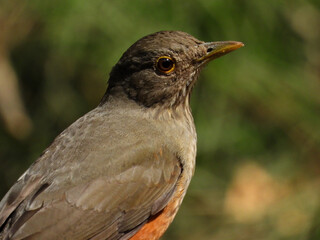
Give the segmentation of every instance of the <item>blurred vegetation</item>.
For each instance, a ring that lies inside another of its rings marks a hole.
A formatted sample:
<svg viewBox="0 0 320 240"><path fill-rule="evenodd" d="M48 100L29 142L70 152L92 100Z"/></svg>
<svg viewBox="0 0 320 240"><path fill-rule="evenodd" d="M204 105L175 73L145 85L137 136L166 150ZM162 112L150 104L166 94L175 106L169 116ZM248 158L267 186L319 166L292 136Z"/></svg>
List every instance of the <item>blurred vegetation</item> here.
<svg viewBox="0 0 320 240"><path fill-rule="evenodd" d="M233 239L260 240L301 239L320 240L320 44L320 0L276 0L262 1L240 0L218 0L176 1L111 0L27 1L9 0L0 2L0 115L2 119L0 129L0 197L4 194L13 183L65 127L98 104L105 90L109 72L121 55L134 41L147 34L161 30L181 30L189 33L204 41L231 40L244 41L245 47L210 64L204 71L193 93L192 106L198 133L198 148L197 169L185 200L176 218L163 239L213 239L226 240Z"/></svg>

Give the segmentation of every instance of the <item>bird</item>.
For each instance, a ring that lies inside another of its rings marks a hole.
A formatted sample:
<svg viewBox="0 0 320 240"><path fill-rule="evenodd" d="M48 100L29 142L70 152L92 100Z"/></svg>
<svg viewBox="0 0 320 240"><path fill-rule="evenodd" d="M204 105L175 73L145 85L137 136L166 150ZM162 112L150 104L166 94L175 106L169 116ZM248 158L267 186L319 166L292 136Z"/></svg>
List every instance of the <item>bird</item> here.
<svg viewBox="0 0 320 240"><path fill-rule="evenodd" d="M197 136L190 105L190 95L202 69L209 62L243 46L242 42L232 41L204 42L184 32L178 31L161 31L146 36L135 42L121 57L110 73L107 89L98 106L77 120L56 137L52 143L12 186L0 202L0 240L44 239L49 240L63 239L82 240L114 240L121 239L144 240L160 239L173 220L181 204L195 170Z"/></svg>

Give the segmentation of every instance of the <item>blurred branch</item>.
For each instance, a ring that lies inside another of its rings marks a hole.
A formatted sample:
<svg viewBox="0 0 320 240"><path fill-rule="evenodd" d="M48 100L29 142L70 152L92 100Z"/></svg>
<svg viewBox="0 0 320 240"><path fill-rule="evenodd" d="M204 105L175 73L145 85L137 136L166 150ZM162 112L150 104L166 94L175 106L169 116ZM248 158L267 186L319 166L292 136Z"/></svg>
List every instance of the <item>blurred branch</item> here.
<svg viewBox="0 0 320 240"><path fill-rule="evenodd" d="M27 16L26 12L26 3L24 4L19 1L7 1L2 4L0 11L0 33L1 31L0 40L0 114L2 117L7 129L12 136L19 139L25 138L30 132L32 128L32 123L26 112L19 90L19 81L12 65L9 59L9 54L11 49L25 38L30 32L33 26L33 22L30 17Z"/></svg>
<svg viewBox="0 0 320 240"><path fill-rule="evenodd" d="M14 71L8 59L4 53L0 53L0 113L8 130L13 137L20 139L26 137L30 132L32 128L32 123L24 108L22 100L19 92L18 85L18 80Z"/></svg>

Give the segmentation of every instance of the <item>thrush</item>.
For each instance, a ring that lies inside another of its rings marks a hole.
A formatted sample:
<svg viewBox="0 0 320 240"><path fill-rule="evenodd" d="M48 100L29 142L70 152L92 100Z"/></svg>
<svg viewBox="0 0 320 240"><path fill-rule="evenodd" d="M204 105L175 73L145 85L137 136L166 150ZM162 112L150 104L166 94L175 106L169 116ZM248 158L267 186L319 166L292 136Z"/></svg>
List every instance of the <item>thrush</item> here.
<svg viewBox="0 0 320 240"><path fill-rule="evenodd" d="M60 134L53 142L17 181L0 202L0 240L41 239L51 240L64 239L79 240L77 239L159 239L172 221L180 206L194 172L195 166L197 136L190 108L190 95L201 69L210 61L243 46L240 42L229 41L221 42L203 42L186 33L177 31L162 31L147 36L134 43L122 56L111 72L107 89L98 107L81 117Z"/></svg>

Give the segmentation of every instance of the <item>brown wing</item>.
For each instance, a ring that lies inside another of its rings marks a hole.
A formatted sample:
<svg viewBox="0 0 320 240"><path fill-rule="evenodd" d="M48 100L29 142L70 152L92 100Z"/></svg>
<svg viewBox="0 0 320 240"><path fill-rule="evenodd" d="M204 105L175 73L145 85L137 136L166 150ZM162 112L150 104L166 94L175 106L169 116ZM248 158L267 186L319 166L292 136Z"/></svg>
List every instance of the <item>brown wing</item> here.
<svg viewBox="0 0 320 240"><path fill-rule="evenodd" d="M31 180L23 186L18 182L7 195L12 195L16 188L22 188L15 198L15 204L10 206L7 196L4 204L8 207L2 208L2 212L7 213L0 216L5 222L3 229L3 239L41 239L116 239L129 237L143 225L150 217L164 208L172 195L181 172L180 163L176 156L163 147L154 152L144 148L130 154L131 160L129 166L124 166L120 173L109 176L101 176L66 189L49 183L38 182L35 187ZM119 159L118 164L124 164L123 159ZM71 169L70 174L73 174Z"/></svg>
<svg viewBox="0 0 320 240"><path fill-rule="evenodd" d="M9 216L25 198L34 192L39 187L39 183L41 179L41 178L36 176L32 178L29 174L24 174L13 186L8 192L5 196L0 203L0 226L2 226Z"/></svg>
<svg viewBox="0 0 320 240"><path fill-rule="evenodd" d="M117 112L117 118L106 108L99 107L79 119L60 135L36 162L29 169L24 176L9 191L0 204L0 239L73 239L126 239L136 231L153 215L163 209L171 197L182 170L178 158L172 149L176 149L167 132L161 131L156 126L160 123L144 118L139 119L140 115L135 112L130 112L131 108ZM111 111L119 111L114 109L110 106ZM166 139L166 145L162 139Z"/></svg>

